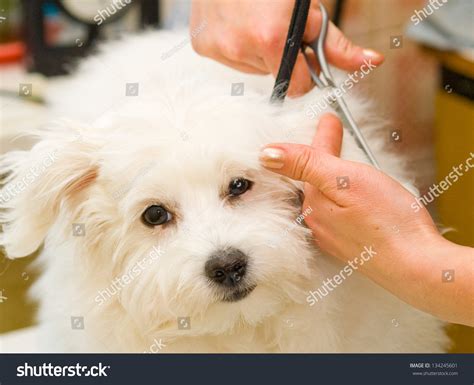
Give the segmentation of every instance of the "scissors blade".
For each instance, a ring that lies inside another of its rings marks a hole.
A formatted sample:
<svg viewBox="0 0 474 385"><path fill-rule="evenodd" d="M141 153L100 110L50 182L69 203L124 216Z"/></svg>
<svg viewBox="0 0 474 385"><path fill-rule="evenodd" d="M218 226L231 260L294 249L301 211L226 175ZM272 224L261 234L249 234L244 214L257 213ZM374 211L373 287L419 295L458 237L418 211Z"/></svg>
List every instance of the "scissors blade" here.
<svg viewBox="0 0 474 385"><path fill-rule="evenodd" d="M348 107L340 93L335 92L336 86L324 53L324 45L328 31L329 19L328 13L321 2L319 5L322 17L321 27L319 37L315 40L302 46L302 51L310 73L311 77L318 87L322 89L330 89L330 92L327 96L334 101L331 105L335 108L343 122L344 126L348 127L355 138L358 144L374 167L381 169L365 139L358 127ZM313 50L319 63L321 70L319 76L312 67L307 55L305 51L308 46Z"/></svg>
<svg viewBox="0 0 474 385"><path fill-rule="evenodd" d="M348 127L358 143L358 144L374 167L380 170L380 166L377 161L364 137L356 123L345 101L342 96L337 96L335 92L331 92L332 99L335 100L336 108L335 108L341 118L344 126Z"/></svg>

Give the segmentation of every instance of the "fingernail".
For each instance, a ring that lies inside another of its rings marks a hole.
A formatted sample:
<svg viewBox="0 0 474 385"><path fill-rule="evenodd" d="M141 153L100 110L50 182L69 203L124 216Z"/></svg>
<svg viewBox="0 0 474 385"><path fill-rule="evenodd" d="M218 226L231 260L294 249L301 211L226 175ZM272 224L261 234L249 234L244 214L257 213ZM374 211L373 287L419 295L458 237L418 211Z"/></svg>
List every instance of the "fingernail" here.
<svg viewBox="0 0 474 385"><path fill-rule="evenodd" d="M285 153L282 149L269 147L263 149L260 153L259 159L262 165L267 168L274 169L281 169L284 165L284 157Z"/></svg>
<svg viewBox="0 0 474 385"><path fill-rule="evenodd" d="M383 59L383 55L382 54L371 49L363 49L363 55L368 59L373 59L377 61Z"/></svg>

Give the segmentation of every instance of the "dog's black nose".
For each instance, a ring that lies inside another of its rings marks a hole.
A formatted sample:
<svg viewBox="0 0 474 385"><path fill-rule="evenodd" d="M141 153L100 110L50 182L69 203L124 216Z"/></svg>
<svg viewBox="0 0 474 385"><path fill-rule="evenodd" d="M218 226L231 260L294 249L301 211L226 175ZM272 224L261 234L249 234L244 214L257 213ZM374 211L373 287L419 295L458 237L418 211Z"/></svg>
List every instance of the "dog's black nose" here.
<svg viewBox="0 0 474 385"><path fill-rule="evenodd" d="M208 278L217 283L227 287L233 287L239 284L246 273L247 265L247 256L241 251L237 249L231 248L218 251L212 255L205 265L205 273Z"/></svg>

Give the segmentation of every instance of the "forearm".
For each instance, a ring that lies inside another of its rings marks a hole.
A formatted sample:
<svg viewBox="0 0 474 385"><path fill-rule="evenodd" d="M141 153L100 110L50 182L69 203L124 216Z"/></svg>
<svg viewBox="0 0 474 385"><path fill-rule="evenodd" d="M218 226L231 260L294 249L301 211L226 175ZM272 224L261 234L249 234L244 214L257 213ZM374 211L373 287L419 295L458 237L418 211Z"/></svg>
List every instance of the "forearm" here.
<svg viewBox="0 0 474 385"><path fill-rule="evenodd" d="M397 246L380 247L380 258L372 261L368 264L366 274L377 283L404 301L421 310L429 313L445 321L474 326L474 249L454 244L444 239L440 236L433 236L429 239L419 239L412 242L400 242ZM409 246L404 248L401 244Z"/></svg>
<svg viewBox="0 0 474 385"><path fill-rule="evenodd" d="M435 255L434 266L427 274L431 279L428 288L430 292L426 293L428 306L430 307L431 313L449 322L464 324L470 326L474 326L474 249L454 244L448 241L444 241L439 249L434 250Z"/></svg>

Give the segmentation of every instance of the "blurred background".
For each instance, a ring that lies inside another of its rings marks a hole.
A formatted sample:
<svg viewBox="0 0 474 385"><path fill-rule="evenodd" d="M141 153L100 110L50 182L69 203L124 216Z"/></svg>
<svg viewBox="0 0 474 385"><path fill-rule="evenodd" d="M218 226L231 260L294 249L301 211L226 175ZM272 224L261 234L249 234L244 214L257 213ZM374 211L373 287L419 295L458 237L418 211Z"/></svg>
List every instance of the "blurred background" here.
<svg viewBox="0 0 474 385"><path fill-rule="evenodd" d="M386 132L390 150L404 154L418 177L417 183L424 195L433 184L446 178L454 166L464 163L474 149L474 0L441 1L407 0L325 0L325 4L334 20L351 40L362 46L377 49L385 54L386 62L363 81L364 92L378 103L378 115L391 121L394 128ZM117 38L122 34L152 28L174 28L187 26L190 2L181 0L0 0L0 153L30 146L23 138L13 140L23 128L43 125L48 121L48 109L43 99L44 90L57 76L70 74L79 60L93 53L98 43ZM4 337L34 324L35 304L28 301L26 293L38 274L30 266L35 256L13 261L8 260L0 253L0 351L11 340ZM427 206L440 225L452 229L444 236L457 243L474 247L474 171L464 175L446 191ZM474 329L451 324L447 329L453 341L452 352L474 352Z"/></svg>

